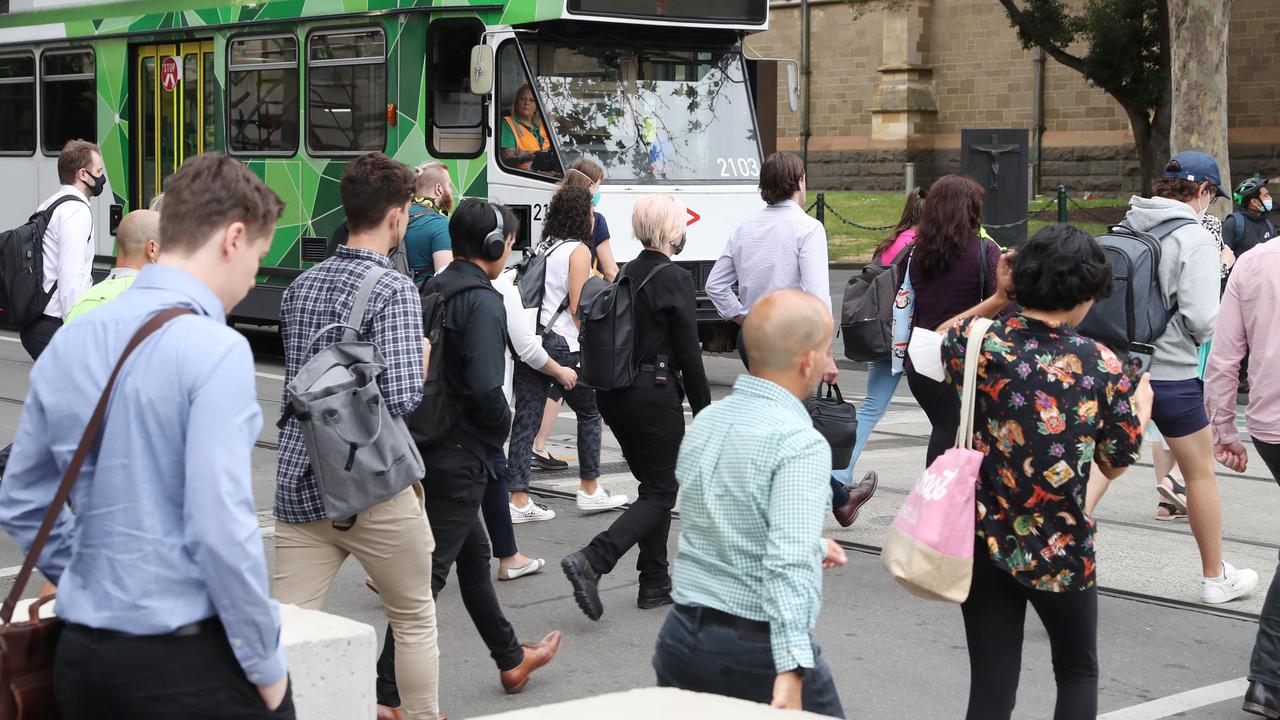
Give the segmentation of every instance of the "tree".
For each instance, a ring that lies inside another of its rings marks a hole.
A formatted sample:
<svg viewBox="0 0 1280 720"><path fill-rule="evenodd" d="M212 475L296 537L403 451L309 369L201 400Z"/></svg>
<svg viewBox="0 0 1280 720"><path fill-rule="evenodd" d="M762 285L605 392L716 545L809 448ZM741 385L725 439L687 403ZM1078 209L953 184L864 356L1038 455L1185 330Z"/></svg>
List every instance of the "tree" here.
<svg viewBox="0 0 1280 720"><path fill-rule="evenodd" d="M1129 120L1140 161L1143 192L1147 191L1153 178L1158 176L1170 155L1173 88L1172 84L1173 52L1170 29L1170 0L1088 0L1074 12L1063 0L1022 0L1021 7L1013 0L998 0L1004 8L1024 47L1038 46L1061 64L1079 73L1114 99L1124 110ZM1083 53L1072 53L1071 48L1081 46Z"/></svg>
<svg viewBox="0 0 1280 720"><path fill-rule="evenodd" d="M1227 62L1230 0L1169 0L1173 42L1172 55L1173 96L1175 100L1171 120L1171 149L1175 152L1190 149L1202 150L1218 160L1224 183L1230 188L1230 172L1228 148L1227 85Z"/></svg>

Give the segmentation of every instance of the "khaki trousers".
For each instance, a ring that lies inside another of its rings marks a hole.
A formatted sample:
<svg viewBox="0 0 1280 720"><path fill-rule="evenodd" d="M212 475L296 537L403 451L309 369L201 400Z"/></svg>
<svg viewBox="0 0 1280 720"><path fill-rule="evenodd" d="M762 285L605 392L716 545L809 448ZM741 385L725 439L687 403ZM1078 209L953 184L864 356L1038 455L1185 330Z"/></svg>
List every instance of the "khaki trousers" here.
<svg viewBox="0 0 1280 720"><path fill-rule="evenodd" d="M435 605L431 590L431 554L435 544L423 507L418 485L358 514L354 526L345 531L335 529L329 519L302 524L276 523L276 551L275 596L279 601L310 609L320 609L327 591L346 558L353 554L376 585L395 640L395 658L405 720L438 720L438 653Z"/></svg>

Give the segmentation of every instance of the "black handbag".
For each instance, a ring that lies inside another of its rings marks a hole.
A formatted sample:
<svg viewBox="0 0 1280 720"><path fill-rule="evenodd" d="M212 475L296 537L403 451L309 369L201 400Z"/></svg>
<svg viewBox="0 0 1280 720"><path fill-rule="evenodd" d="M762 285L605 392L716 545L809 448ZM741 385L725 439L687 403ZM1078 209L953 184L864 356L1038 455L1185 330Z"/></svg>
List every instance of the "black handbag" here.
<svg viewBox="0 0 1280 720"><path fill-rule="evenodd" d="M804 401L804 405L811 417L815 428L827 441L831 448L833 470L845 468L849 465L856 440L857 421L855 405L845 402L838 385L822 382L813 397ZM822 387L826 387L825 397Z"/></svg>

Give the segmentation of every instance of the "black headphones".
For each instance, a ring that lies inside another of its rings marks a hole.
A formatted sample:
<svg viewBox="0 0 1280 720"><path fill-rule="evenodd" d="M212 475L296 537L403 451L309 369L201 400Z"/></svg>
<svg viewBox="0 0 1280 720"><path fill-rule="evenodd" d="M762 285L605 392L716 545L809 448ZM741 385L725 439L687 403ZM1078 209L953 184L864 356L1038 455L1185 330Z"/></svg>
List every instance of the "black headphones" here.
<svg viewBox="0 0 1280 720"><path fill-rule="evenodd" d="M501 259L505 250L506 237L502 215L499 209L495 206L491 206L495 216L496 227L485 236L480 249L482 256L485 260L494 261Z"/></svg>

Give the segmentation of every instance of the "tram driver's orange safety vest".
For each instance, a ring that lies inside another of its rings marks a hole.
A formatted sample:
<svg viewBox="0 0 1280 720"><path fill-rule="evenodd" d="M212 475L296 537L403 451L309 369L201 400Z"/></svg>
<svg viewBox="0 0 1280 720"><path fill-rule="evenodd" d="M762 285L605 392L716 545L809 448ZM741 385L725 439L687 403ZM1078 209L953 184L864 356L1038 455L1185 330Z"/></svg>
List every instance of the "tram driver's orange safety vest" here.
<svg viewBox="0 0 1280 720"><path fill-rule="evenodd" d="M503 118L514 135L516 140L516 150L523 152L541 152L550 149L550 143L546 136L545 126L543 126L541 136L531 131L524 125L511 116ZM530 161L514 165L519 169L528 170L531 165Z"/></svg>

